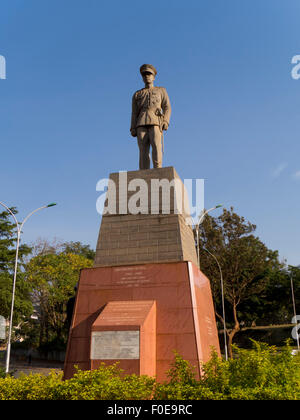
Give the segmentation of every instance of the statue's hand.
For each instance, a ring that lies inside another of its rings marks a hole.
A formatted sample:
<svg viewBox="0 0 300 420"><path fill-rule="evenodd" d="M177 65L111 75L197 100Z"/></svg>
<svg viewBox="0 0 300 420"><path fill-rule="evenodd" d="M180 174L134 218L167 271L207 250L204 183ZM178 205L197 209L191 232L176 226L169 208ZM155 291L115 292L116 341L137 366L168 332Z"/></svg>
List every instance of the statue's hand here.
<svg viewBox="0 0 300 420"><path fill-rule="evenodd" d="M131 129L130 132L131 130L131 134L133 137L137 137L137 133L136 129Z"/></svg>
<svg viewBox="0 0 300 420"><path fill-rule="evenodd" d="M168 123L166 122L165 121L162 125L162 130L166 131L167 129L168 131Z"/></svg>

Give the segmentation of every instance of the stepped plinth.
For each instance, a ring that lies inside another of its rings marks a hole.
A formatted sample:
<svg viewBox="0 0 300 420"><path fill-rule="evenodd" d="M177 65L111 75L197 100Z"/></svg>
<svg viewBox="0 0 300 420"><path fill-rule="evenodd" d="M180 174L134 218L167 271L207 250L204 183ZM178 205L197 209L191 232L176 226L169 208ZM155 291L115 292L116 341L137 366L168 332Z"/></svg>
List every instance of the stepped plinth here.
<svg viewBox="0 0 300 420"><path fill-rule="evenodd" d="M192 227L188 222L190 221L189 204L184 185L173 167L117 173L110 174L110 180L113 184L109 184L107 196L113 203L109 205L110 211L103 215L96 251L95 266L112 266L128 264L138 264L142 263L190 261L197 263ZM139 211L138 215L130 213L130 204L133 211Z"/></svg>
<svg viewBox="0 0 300 420"><path fill-rule="evenodd" d="M200 376L200 365L209 359L212 346L220 353L210 282L198 268L193 232L191 226L187 195L182 182L173 167L111 174L98 239L94 268L82 270L79 282L69 339L65 364L65 378L72 377L75 364L81 369L96 369L101 362L108 364L118 361L126 373L146 374L157 377L158 382L166 379L166 372L174 358L174 350L196 367L196 372Z"/></svg>

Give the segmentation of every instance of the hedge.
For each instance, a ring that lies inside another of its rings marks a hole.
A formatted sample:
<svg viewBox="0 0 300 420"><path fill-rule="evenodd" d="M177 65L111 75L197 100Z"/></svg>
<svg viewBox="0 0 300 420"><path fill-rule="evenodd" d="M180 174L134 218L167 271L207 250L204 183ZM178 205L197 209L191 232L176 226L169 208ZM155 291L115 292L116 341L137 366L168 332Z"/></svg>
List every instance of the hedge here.
<svg viewBox="0 0 300 420"><path fill-rule="evenodd" d="M62 374L52 370L48 376L37 374L23 375L17 379L12 376L0 378L0 400L147 400L151 399L160 400L265 400L300 400L300 355L293 356L288 343L280 350L273 346L253 341L253 346L251 350L246 350L234 347L235 357L227 361L220 359L213 350L210 361L202 366L202 375L200 380L196 379L194 369L179 354L175 353L174 360L171 368L168 372L168 380L163 383L157 383L155 379L147 376L127 375L119 368L117 364L107 367L103 364L97 370L89 371L77 371L71 380L63 380Z"/></svg>

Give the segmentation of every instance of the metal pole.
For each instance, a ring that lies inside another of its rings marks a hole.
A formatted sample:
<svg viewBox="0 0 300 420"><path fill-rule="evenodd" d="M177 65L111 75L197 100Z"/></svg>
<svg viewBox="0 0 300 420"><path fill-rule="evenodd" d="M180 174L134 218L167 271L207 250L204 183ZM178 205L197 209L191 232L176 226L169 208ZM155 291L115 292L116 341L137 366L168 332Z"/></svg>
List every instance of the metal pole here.
<svg viewBox="0 0 300 420"><path fill-rule="evenodd" d="M9 372L10 357L11 345L12 326L13 322L14 303L15 299L15 293L17 273L18 259L19 248L21 233L23 227L25 222L29 219L29 217L38 211L45 208L55 206L57 203L52 203L48 205L43 206L35 210L28 215L26 217L20 227L19 223L13 213L4 203L0 202L1 205L11 214L15 221L17 229L17 241L16 250L15 263L13 283L12 299L10 317L9 329L7 346L6 359L6 369L5 371L7 375Z"/></svg>
<svg viewBox="0 0 300 420"><path fill-rule="evenodd" d="M14 270L13 287L12 296L11 309L10 316L9 329L7 346L6 357L6 367L5 371L7 375L9 371L10 352L11 348L12 323L13 319L14 302L15 296L15 289L17 272L18 258L19 247L20 237L21 231L20 230L19 223L14 214L4 203L0 202L0 203L10 214L14 219L16 225L17 231L17 243L16 247L15 264Z"/></svg>
<svg viewBox="0 0 300 420"><path fill-rule="evenodd" d="M17 237L17 244L16 248L15 265L14 271L13 286L12 297L11 308L10 317L9 330L7 347L6 362L6 369L5 371L7 375L9 371L10 356L11 344L12 327L13 323L13 317L14 305L15 297L16 279L17 275L18 257L20 238L20 231L18 228Z"/></svg>
<svg viewBox="0 0 300 420"><path fill-rule="evenodd" d="M196 225L197 244L197 251L198 265L200 271L200 260L199 243L199 229L200 225L204 219L205 216L210 212L218 208L222 207L222 205L218 205L214 207L207 210L200 216L199 217L198 223Z"/></svg>
<svg viewBox="0 0 300 420"><path fill-rule="evenodd" d="M293 277L292 272L290 276L291 286L291 290L293 306L294 315L295 323L297 323L297 318L296 309L294 293L293 281ZM299 339L299 335L297 331L296 330L297 343L298 351L300 348Z"/></svg>
<svg viewBox="0 0 300 420"><path fill-rule="evenodd" d="M213 254L205 248L202 248L206 251L213 257L217 264L219 269L220 274L221 292L222 307L223 315L223 322L224 338L225 356L226 362L228 359L227 340L226 326L225 311L224 291L224 287L223 278L221 267L215 255Z"/></svg>
<svg viewBox="0 0 300 420"><path fill-rule="evenodd" d="M199 247L199 224L196 228L196 232L197 248L197 258L199 270L200 270L200 262Z"/></svg>

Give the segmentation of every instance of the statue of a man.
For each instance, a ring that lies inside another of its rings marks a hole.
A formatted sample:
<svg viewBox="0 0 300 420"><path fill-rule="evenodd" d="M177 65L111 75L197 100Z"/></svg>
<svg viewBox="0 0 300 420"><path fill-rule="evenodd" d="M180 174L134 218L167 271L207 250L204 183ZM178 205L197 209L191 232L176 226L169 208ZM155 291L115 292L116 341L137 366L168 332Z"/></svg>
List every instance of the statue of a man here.
<svg viewBox="0 0 300 420"><path fill-rule="evenodd" d="M131 136L137 137L140 156L139 159L139 169L150 169L150 157L149 153L151 144L152 150L152 159L154 168L162 168L162 131L168 129L171 112L171 107L168 95L166 89L162 87L154 87L153 83L157 72L155 68L150 64L145 64L140 67L140 72L146 87L140 90L133 95L132 101Z"/></svg>

